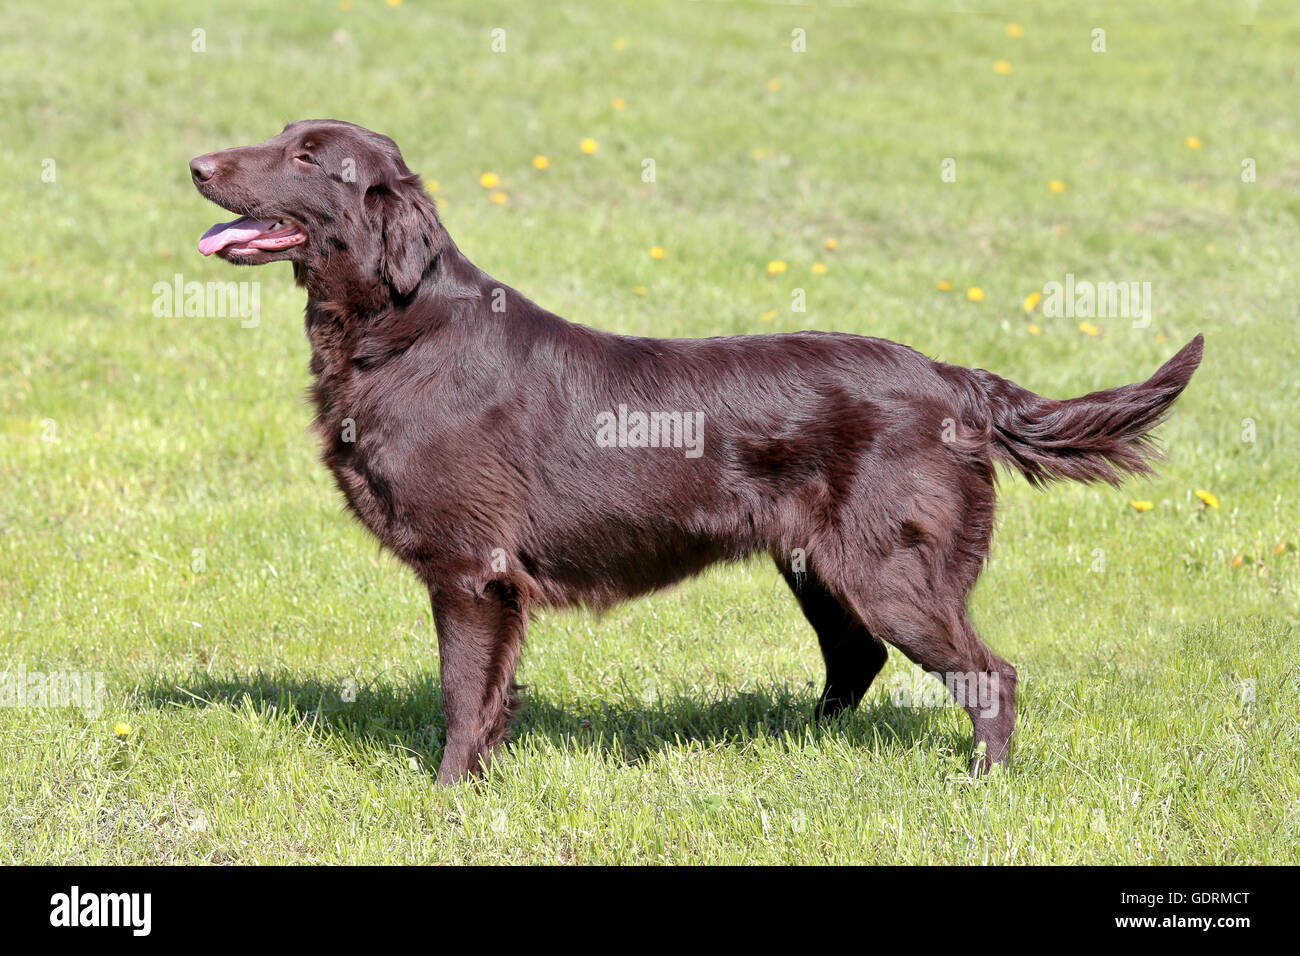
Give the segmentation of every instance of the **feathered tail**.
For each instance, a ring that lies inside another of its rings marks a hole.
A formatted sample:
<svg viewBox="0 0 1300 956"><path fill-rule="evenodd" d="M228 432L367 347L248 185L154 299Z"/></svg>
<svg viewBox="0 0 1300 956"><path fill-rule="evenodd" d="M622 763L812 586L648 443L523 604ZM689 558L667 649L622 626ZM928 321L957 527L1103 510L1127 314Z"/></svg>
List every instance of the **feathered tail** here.
<svg viewBox="0 0 1300 956"><path fill-rule="evenodd" d="M1018 469L1035 485L1052 480L1104 481L1117 485L1126 474L1151 474L1151 462L1161 456L1149 432L1163 420L1201 362L1204 337L1199 334L1146 381L1097 392L1069 400L1049 400L985 370L969 370L991 417L991 456Z"/></svg>

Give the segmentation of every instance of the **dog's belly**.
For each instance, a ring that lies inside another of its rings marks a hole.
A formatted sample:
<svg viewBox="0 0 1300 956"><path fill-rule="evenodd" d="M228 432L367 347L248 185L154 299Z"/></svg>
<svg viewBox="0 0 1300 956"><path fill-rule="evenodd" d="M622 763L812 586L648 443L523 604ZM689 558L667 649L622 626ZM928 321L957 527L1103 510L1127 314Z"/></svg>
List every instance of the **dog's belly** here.
<svg viewBox="0 0 1300 956"><path fill-rule="evenodd" d="M558 531L537 542L537 549L524 549L520 559L541 588L547 603L557 606L580 605L603 608L635 596L670 587L720 561L738 560L764 546L758 535L744 535L732 530L712 534L672 527L628 528L615 524Z"/></svg>

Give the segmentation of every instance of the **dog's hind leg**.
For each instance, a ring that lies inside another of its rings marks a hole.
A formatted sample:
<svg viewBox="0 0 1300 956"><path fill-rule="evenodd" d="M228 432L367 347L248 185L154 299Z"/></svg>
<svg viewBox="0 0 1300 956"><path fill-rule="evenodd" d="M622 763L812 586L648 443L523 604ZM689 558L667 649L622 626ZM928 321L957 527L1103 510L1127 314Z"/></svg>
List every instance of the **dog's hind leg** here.
<svg viewBox="0 0 1300 956"><path fill-rule="evenodd" d="M1015 722L1017 675L1015 668L990 650L979 637L966 614L963 595L955 595L927 580L920 552L904 549L885 561L870 591L852 584L843 599L859 615L873 634L896 647L927 672L942 681L955 701L965 709L973 722L975 750L970 773L976 777L1007 758Z"/></svg>
<svg viewBox="0 0 1300 956"><path fill-rule="evenodd" d="M847 611L815 574L794 572L782 568L783 576L795 595L807 619L817 634L827 671L826 685L814 711L817 718L832 717L844 710L856 707L885 662L887 654L886 646L871 634L854 615Z"/></svg>

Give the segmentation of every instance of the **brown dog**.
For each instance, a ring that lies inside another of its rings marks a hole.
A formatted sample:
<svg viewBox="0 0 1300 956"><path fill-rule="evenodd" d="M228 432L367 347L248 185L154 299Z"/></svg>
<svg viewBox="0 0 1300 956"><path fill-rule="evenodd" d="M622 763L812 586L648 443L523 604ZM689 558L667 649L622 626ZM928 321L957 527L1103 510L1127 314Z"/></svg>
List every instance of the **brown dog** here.
<svg viewBox="0 0 1300 956"><path fill-rule="evenodd" d="M828 672L819 715L855 708L885 660L888 643L946 681L975 724L974 774L1005 758L1014 726L1016 670L984 646L968 619L965 600L986 558L994 513L994 461L1010 464L1036 484L1053 479L1118 482L1124 473L1147 473L1154 450L1148 435L1189 381L1203 354L1199 335L1146 381L1065 401L1045 399L989 372L942 364L888 340L819 332L690 340L624 337L569 323L486 275L461 255L392 140L351 124L323 119L294 123L265 143L204 155L189 164L201 194L242 218L210 228L199 249L245 266L286 259L308 294L306 322L323 454L352 510L429 588L438 637L447 734L438 779L447 784L476 772L506 735L516 707L515 672L531 609L540 606L603 606L673 584L713 563L765 550L773 556L818 636Z"/></svg>

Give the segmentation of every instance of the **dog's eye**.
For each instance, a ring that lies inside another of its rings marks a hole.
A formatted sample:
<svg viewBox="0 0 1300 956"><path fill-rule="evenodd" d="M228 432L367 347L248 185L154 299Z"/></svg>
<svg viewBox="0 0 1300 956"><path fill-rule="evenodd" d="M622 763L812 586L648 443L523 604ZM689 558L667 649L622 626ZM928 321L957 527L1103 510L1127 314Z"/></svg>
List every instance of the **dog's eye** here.
<svg viewBox="0 0 1300 956"><path fill-rule="evenodd" d="M294 162L302 164L315 166L317 164L314 158L309 154L304 152L294 156Z"/></svg>

